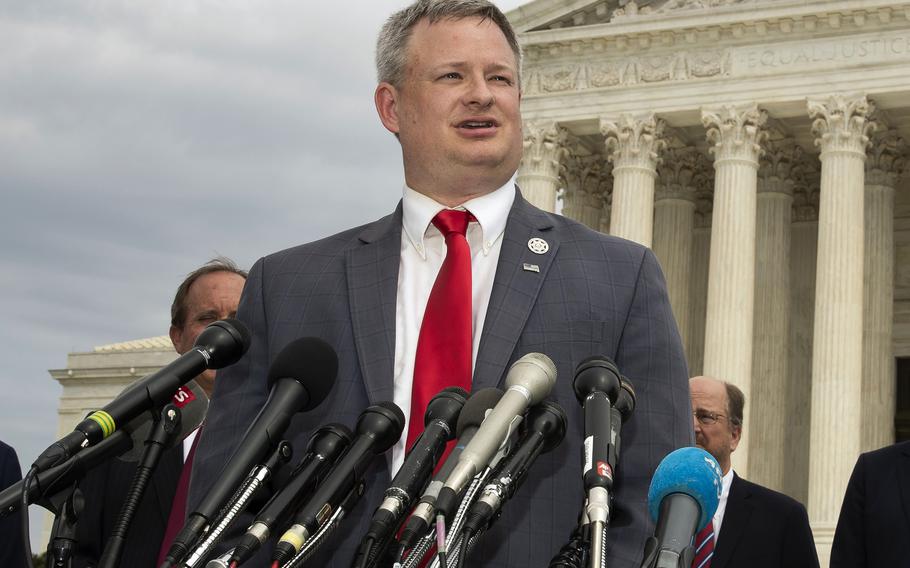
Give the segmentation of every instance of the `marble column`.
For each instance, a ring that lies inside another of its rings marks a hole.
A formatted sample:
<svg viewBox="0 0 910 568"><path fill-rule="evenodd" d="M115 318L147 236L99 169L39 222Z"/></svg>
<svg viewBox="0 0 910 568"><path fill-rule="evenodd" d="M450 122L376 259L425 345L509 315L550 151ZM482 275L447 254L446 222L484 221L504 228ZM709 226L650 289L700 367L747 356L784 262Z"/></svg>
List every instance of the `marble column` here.
<svg viewBox="0 0 910 568"><path fill-rule="evenodd" d="M613 193L610 226L611 234L631 240L650 247L652 239L654 191L660 152L666 145L663 135L664 122L652 114L640 116L623 114L616 120L601 119L601 131L604 136L609 159L613 164Z"/></svg>
<svg viewBox="0 0 910 568"><path fill-rule="evenodd" d="M802 159L802 150L791 138L767 143L760 161L758 177L755 291L755 310L753 334L753 369L752 396L749 402L751 421L748 428L751 435L749 453L751 457L750 476L755 482L779 491L783 488L785 469L784 449L787 441L785 399L789 367L788 360L789 341L790 291L791 210L793 201L794 167Z"/></svg>
<svg viewBox="0 0 910 568"><path fill-rule="evenodd" d="M517 176L517 182L525 199L534 205L546 211L555 212L557 192L559 188L560 176L560 165L567 151L566 147L568 132L565 128L552 121L529 121L524 122L524 150Z"/></svg>
<svg viewBox="0 0 910 568"><path fill-rule="evenodd" d="M812 129L820 148L821 174L817 270L812 375L812 406L810 440L809 513L822 566L827 565L834 531L845 488L861 447L862 415L860 409L862 390L864 198L864 162L870 124L866 119L870 108L865 96L836 96L821 100L808 100L808 111L813 120Z"/></svg>
<svg viewBox="0 0 910 568"><path fill-rule="evenodd" d="M715 180L705 336L704 374L725 380L739 387L749 402L751 395L755 257L757 173L762 142L767 134L763 128L768 116L754 104L738 107L728 106L715 110L702 110L702 121L707 130L707 137L714 155ZM734 468L745 477L749 478L749 408L747 403L742 441L733 456Z"/></svg>
<svg viewBox="0 0 910 568"><path fill-rule="evenodd" d="M561 190L558 195L558 200L562 201L561 215L580 222L583 209L584 195L582 187L582 178L584 166L584 160L591 157L581 155L577 141L571 141L566 146L566 150L563 156L563 161L559 166L560 177L559 184Z"/></svg>
<svg viewBox="0 0 910 568"><path fill-rule="evenodd" d="M868 451L894 443L894 421L896 392L895 363L892 344L893 327L894 269L894 192L897 181L905 166L905 141L895 129L883 127L872 135L865 166L864 266L863 355L862 412L863 416L861 450Z"/></svg>
<svg viewBox="0 0 910 568"><path fill-rule="evenodd" d="M661 265L665 276L671 305L684 345L688 343L689 328L691 263L693 252L693 238L696 203L696 192L695 181L704 160L694 147L670 149L666 151L665 159L659 169L659 177L656 189L654 211L654 232L652 249Z"/></svg>
<svg viewBox="0 0 910 568"><path fill-rule="evenodd" d="M788 472L784 477L783 492L805 504L808 500L809 460L809 444L811 413L812 354L815 296L818 222L819 166L816 156L806 157L803 163L807 175L797 178L792 216L790 263L790 320L788 361L789 365L786 392L786 424L787 441L784 447L784 457Z"/></svg>

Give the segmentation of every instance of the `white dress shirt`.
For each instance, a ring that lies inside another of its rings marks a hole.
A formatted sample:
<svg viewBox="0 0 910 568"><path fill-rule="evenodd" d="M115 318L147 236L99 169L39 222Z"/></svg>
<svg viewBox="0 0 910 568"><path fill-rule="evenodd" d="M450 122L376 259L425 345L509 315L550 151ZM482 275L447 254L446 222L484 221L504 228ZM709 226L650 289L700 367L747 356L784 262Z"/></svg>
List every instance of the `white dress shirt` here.
<svg viewBox="0 0 910 568"><path fill-rule="evenodd" d="M727 502L734 474L732 467L722 478L722 491L715 514L713 518L714 537L715 543L717 542L725 512Z"/></svg>
<svg viewBox="0 0 910 568"><path fill-rule="evenodd" d="M391 471L393 476L403 463L410 410L412 385L418 338L427 300L446 254L445 238L431 222L438 212L448 208L410 188L404 187L400 264L397 293L393 401L404 411L406 422L403 435L391 451ZM456 209L469 211L477 220L469 224L466 236L471 252L472 280L472 370L476 359L479 343L488 306L507 219L515 196L515 177L494 192L469 200Z"/></svg>

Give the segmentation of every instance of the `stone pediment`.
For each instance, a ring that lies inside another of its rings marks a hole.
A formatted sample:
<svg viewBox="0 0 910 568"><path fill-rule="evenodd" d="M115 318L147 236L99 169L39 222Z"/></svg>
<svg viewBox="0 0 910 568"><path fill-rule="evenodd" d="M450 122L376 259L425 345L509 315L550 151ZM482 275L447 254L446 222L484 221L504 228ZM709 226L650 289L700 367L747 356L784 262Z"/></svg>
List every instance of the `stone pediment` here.
<svg viewBox="0 0 910 568"><path fill-rule="evenodd" d="M665 15L673 12L706 9L719 9L737 6L741 4L753 4L763 2L773 2L773 0L589 0L533 0L507 13L508 18L518 32L523 32L570 28L617 22L654 15Z"/></svg>

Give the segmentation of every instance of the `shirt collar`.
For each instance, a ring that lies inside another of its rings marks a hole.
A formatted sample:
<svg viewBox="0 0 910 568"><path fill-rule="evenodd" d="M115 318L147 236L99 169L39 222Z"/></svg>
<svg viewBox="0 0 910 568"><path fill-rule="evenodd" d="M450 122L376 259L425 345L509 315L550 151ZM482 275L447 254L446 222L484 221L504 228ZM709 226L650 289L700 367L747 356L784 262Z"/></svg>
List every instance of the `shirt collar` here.
<svg viewBox="0 0 910 568"><path fill-rule="evenodd" d="M509 213L515 197L515 175L507 183L493 192L471 199L455 209L469 211L475 218L480 226L484 252L488 251L496 241L504 232ZM447 207L405 185L403 193L402 226L409 240L422 258L426 257L424 238L433 218Z"/></svg>
<svg viewBox="0 0 910 568"><path fill-rule="evenodd" d="M734 470L733 472L732 466L729 471L722 477L722 488L721 499L726 499L729 495L734 475Z"/></svg>

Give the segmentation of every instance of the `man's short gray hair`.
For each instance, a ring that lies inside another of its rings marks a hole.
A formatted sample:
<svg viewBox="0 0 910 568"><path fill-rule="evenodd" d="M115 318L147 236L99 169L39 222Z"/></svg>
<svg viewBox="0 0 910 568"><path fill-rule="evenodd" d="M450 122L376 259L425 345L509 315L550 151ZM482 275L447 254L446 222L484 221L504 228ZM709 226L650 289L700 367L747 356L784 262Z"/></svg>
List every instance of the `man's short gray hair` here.
<svg viewBox="0 0 910 568"><path fill-rule="evenodd" d="M504 14L493 4L487 0L418 0L410 6L390 16L382 28L377 42L376 59L378 81L388 83L396 87L400 87L404 74L407 56L406 49L413 27L421 20L426 18L430 24L446 19L456 20L475 17L492 21L503 33L515 56L520 79L521 57L521 50L514 31Z"/></svg>

